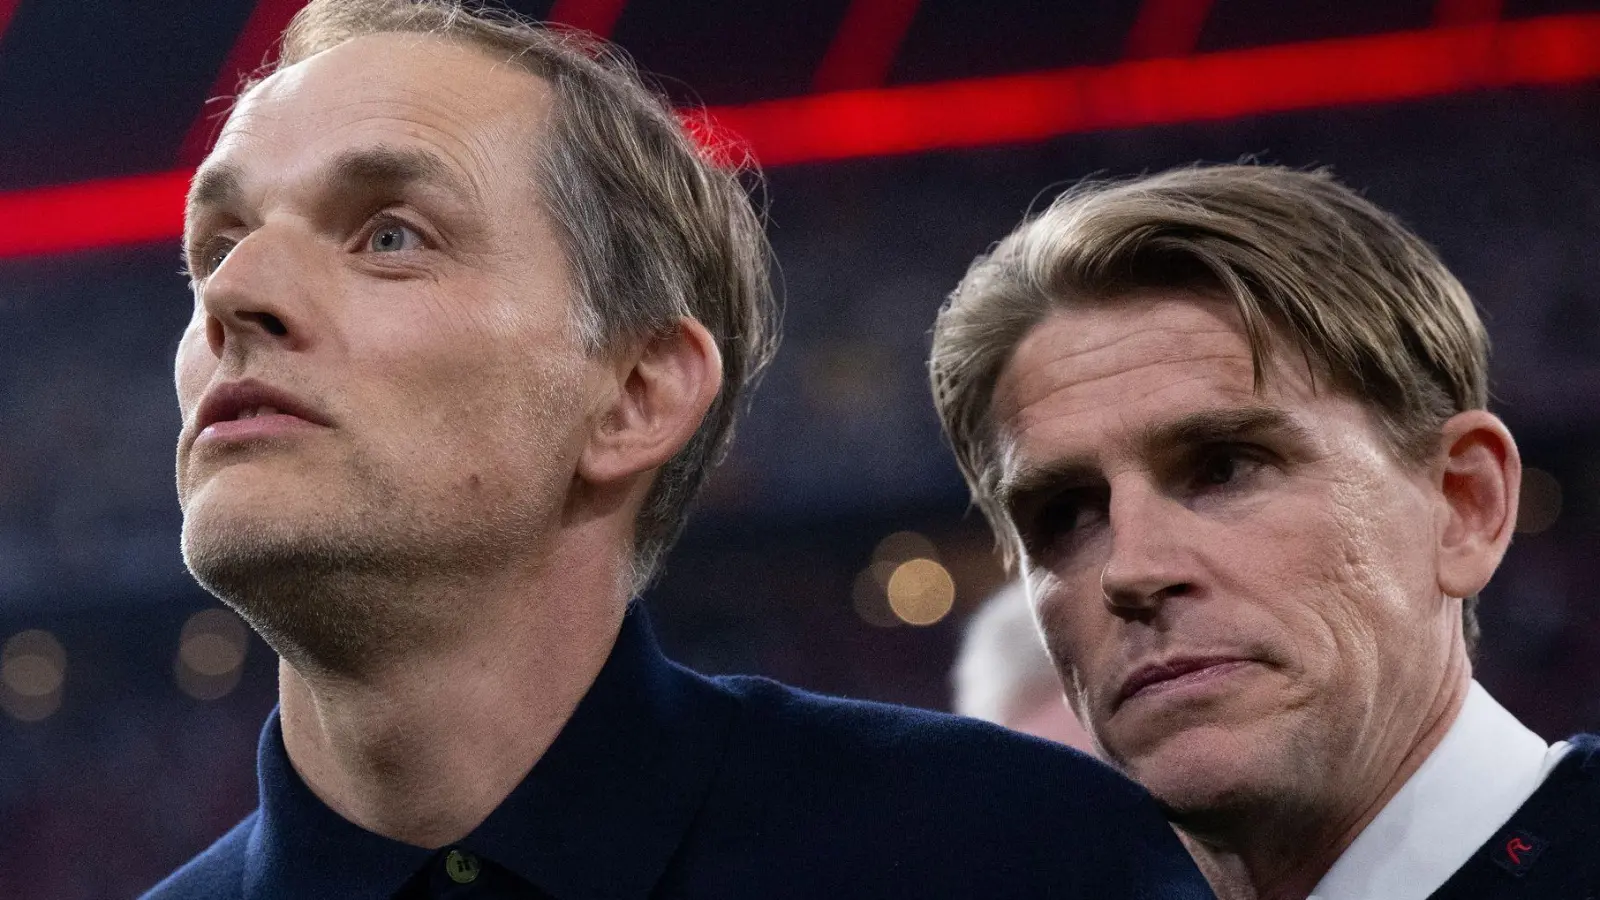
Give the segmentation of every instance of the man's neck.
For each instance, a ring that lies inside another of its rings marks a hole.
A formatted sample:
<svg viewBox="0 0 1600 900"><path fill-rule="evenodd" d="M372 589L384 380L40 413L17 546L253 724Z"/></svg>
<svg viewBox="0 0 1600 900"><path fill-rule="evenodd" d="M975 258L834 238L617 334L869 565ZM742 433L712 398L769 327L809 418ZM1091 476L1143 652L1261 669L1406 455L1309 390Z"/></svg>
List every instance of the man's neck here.
<svg viewBox="0 0 1600 900"><path fill-rule="evenodd" d="M1459 659L1452 659L1438 688L1427 700L1427 712L1410 739L1385 757L1386 762L1365 773L1364 789L1335 791L1335 804L1318 809L1264 809L1239 815L1234 828L1198 836L1179 827L1175 830L1220 900L1304 900L1332 866L1415 773L1443 739L1462 709L1471 683L1471 670L1463 649Z"/></svg>
<svg viewBox="0 0 1600 900"><path fill-rule="evenodd" d="M373 832L417 846L439 847L461 839L488 816L526 775L551 744L603 667L620 628L626 602L616 572L596 571L592 556L585 565L541 565L535 578L451 586L443 602L426 606L457 610L457 621L440 628L447 641L409 647L386 657L381 665L356 673L337 673L280 663L280 716L285 746L294 768L318 797L341 816Z"/></svg>

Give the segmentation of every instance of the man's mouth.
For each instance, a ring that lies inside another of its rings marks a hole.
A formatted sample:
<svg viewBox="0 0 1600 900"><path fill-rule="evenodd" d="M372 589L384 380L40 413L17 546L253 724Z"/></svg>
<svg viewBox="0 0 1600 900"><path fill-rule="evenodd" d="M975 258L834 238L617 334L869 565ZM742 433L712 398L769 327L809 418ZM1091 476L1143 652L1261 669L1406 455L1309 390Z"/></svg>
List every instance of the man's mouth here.
<svg viewBox="0 0 1600 900"><path fill-rule="evenodd" d="M284 390L254 379L217 384L203 397L196 414L194 442L211 444L255 440L275 436L306 427L332 427L332 421L312 403Z"/></svg>
<svg viewBox="0 0 1600 900"><path fill-rule="evenodd" d="M1187 687L1197 687L1230 674L1254 663L1251 659L1234 656L1190 656L1178 657L1139 666L1128 675L1117 694L1116 707L1136 697L1147 696Z"/></svg>

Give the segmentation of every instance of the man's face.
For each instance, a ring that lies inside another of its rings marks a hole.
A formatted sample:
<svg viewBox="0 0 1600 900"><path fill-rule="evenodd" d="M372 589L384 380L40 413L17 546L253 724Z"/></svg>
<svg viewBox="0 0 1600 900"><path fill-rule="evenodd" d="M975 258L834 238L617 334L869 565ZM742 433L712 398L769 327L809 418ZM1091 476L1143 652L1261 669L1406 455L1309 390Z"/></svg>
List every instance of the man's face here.
<svg viewBox="0 0 1600 900"><path fill-rule="evenodd" d="M1376 420L1362 404L1312 379L1296 352L1282 354L1294 364L1269 364L1265 389L1255 392L1249 346L1232 303L1186 291L1142 293L1057 311L1027 334L1002 374L995 396L1007 505L1024 546L1024 564L1049 644L1085 719L1109 757L1182 817L1247 807L1273 796L1291 805L1335 802L1365 775L1382 771L1415 739L1459 629L1460 605L1440 593L1434 542L1441 503L1426 466L1403 463L1390 451Z"/></svg>
<svg viewBox="0 0 1600 900"><path fill-rule="evenodd" d="M412 34L357 38L272 76L242 99L198 177L185 232L198 303L176 353L176 381L184 422L176 453L186 560L204 584L246 608L265 632L339 614L338 610L289 610L244 596L300 573L416 575L513 565L539 543L565 497L587 429L586 389L597 369L585 357L573 326L567 264L538 195L532 161L551 102L540 80L460 46Z"/></svg>

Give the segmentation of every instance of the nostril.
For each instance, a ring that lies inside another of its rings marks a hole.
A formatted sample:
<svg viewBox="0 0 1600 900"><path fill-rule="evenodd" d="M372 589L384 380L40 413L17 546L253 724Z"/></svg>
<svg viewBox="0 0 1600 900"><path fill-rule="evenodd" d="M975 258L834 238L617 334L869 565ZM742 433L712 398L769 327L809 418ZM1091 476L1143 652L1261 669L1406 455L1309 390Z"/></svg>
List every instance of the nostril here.
<svg viewBox="0 0 1600 900"><path fill-rule="evenodd" d="M287 328L280 318L272 314L266 313L257 313L253 316L261 326L271 335L280 337L287 334Z"/></svg>

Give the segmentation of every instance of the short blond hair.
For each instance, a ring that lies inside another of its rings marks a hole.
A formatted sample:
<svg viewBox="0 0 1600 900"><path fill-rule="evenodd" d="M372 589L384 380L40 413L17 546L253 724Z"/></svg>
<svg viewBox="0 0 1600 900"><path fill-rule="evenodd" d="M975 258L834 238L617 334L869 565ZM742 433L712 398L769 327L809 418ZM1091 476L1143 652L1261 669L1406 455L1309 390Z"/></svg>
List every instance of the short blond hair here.
<svg viewBox="0 0 1600 900"><path fill-rule="evenodd" d="M1220 293L1231 299L1243 321L1259 389L1274 350L1303 355L1318 376L1372 408L1397 456L1417 463L1434 449L1441 425L1456 412L1487 407L1488 336L1467 292L1429 246L1394 218L1326 173L1262 165L1190 166L1122 181L1089 181L1069 190L975 261L937 315L929 366L935 405L972 495L1010 560L1018 550L1014 531L996 500L1000 463L991 408L996 383L1021 339L1050 312L1076 302L1113 300L1144 288L1181 288ZM1476 642L1475 597L1464 603L1469 647ZM1280 336L1289 347L1273 347Z"/></svg>
<svg viewBox="0 0 1600 900"><path fill-rule="evenodd" d="M627 58L613 47L576 31L553 29L500 10L470 6L456 0L312 0L290 23L269 74L357 37L389 33L424 34L460 43L521 68L550 84L555 109L529 174L539 179L543 203L560 233L573 275L578 329L589 352L600 353L671 328L681 317L694 317L709 330L721 352L723 387L690 442L660 469L636 521L630 580L635 593L647 586L665 552L681 531L692 501L729 444L741 402L777 349L779 311L769 280L770 250L761 220L742 179L760 180L748 158L740 166L712 160L686 131L666 97L646 86Z"/></svg>

